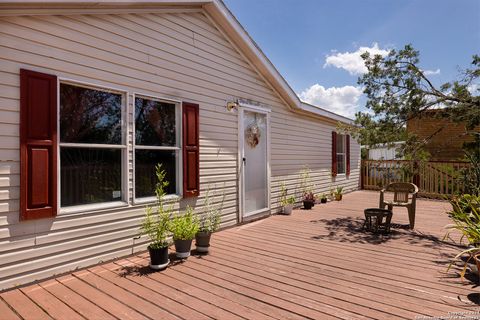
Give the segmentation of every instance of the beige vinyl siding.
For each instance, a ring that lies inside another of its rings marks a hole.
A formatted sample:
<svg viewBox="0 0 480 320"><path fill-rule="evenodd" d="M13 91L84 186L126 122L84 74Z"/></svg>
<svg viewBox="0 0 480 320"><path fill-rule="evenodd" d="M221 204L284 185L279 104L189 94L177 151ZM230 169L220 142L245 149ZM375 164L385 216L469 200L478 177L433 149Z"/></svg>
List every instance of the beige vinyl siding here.
<svg viewBox="0 0 480 320"><path fill-rule="evenodd" d="M142 94L196 103L200 104L200 171L201 193L199 198L173 202L175 210L182 210L189 204L201 211L206 189L209 185L216 195L214 201L218 204L225 192L225 199L222 215L222 228L236 224L238 212L238 133L237 112L228 112L225 107L227 101L238 98L249 99L272 108L271 130L272 212L277 212L279 183L285 180L292 191L298 183L298 171L307 163L313 171L312 176L319 192L330 188L331 131L335 125L293 113L263 79L202 12L179 13L78 15L0 17L0 289L42 278L142 250L146 247L146 238L134 239L144 212L144 205L132 202L133 175L132 148L129 147L128 181L129 204L123 207L70 214L60 214L54 219L19 222L19 69L24 68L57 75L62 78L128 91L128 142L132 142L133 94ZM352 142L352 173L348 180L338 177L334 185L341 184L352 190L358 186L359 147Z"/></svg>

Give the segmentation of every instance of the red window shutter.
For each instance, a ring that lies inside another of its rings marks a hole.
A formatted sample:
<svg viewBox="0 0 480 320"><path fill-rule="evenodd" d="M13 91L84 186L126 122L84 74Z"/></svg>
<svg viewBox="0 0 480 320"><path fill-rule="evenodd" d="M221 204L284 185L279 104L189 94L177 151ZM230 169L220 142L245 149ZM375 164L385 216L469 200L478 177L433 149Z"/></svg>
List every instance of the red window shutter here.
<svg viewBox="0 0 480 320"><path fill-rule="evenodd" d="M20 220L28 220L55 216L57 212L57 76L21 69L20 74L20 188Z"/></svg>
<svg viewBox="0 0 480 320"><path fill-rule="evenodd" d="M337 159L336 155L337 143L337 133L334 131L332 131L332 166L331 170L332 172L332 176L336 176L337 174Z"/></svg>
<svg viewBox="0 0 480 320"><path fill-rule="evenodd" d="M199 105L185 102L183 104L183 196L185 198L198 196L200 187L199 176Z"/></svg>
<svg viewBox="0 0 480 320"><path fill-rule="evenodd" d="M348 135L346 135L346 139L345 141L346 147L345 145L346 151L346 174L347 176L350 175L350 136Z"/></svg>

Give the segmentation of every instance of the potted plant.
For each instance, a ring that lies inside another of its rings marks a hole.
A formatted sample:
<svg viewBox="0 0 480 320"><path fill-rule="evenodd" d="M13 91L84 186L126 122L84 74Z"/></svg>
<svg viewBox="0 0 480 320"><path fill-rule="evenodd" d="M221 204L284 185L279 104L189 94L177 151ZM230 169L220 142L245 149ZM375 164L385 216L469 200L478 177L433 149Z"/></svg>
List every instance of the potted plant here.
<svg viewBox="0 0 480 320"><path fill-rule="evenodd" d="M296 201L294 196L287 197L287 189L285 185L285 182L282 182L280 188L281 186L280 195L280 202L282 209L282 213L286 215L290 215L292 212L293 207Z"/></svg>
<svg viewBox="0 0 480 320"><path fill-rule="evenodd" d="M165 181L165 172L161 167L161 163L156 166L157 183L155 191L157 199L156 208L156 212L149 206L146 207L145 217L141 225L140 231L149 237L151 242L148 247L148 249L150 256L150 268L157 270L161 270L167 267L169 262L168 255L168 248L170 244L168 240L170 225L170 219L172 208L171 206L167 207L164 204L165 189L168 185L168 181Z"/></svg>
<svg viewBox="0 0 480 320"><path fill-rule="evenodd" d="M320 202L323 203L327 203L327 195L324 193L322 193L320 197Z"/></svg>
<svg viewBox="0 0 480 320"><path fill-rule="evenodd" d="M343 187L340 187L340 186L336 188L334 192L335 200L337 201L341 201L342 199L343 193L342 195L343 189Z"/></svg>
<svg viewBox="0 0 480 320"><path fill-rule="evenodd" d="M197 233L199 229L199 223L198 218L191 207L187 205L186 211L183 215L179 214L175 215L170 224L170 230L172 233L176 251L176 257L183 259L188 258L190 255L192 241Z"/></svg>
<svg viewBox="0 0 480 320"><path fill-rule="evenodd" d="M209 251L211 235L213 232L217 231L220 225L221 219L221 210L225 197L224 193L221 204L218 206L214 206L211 201L210 194L210 190L208 187L205 197L204 203L205 213L201 217L199 223L199 229L195 236L196 251L200 253L206 253Z"/></svg>
<svg viewBox="0 0 480 320"><path fill-rule="evenodd" d="M286 215L290 215L292 212L294 205L296 201L295 197L292 195L287 198L285 203L283 205L283 213Z"/></svg>
<svg viewBox="0 0 480 320"><path fill-rule="evenodd" d="M468 248L458 253L448 267L449 270L458 258L465 257L463 268L460 274L463 279L468 265L476 274L480 269L480 196L465 194L458 197L453 198L450 202L452 206L452 211L449 211L448 214L453 223L446 226L447 230L448 230L444 237L444 241L447 237L454 242L457 242L449 236L453 230L460 232L461 236L458 242L461 244L467 244ZM473 262L473 265L470 265Z"/></svg>
<svg viewBox="0 0 480 320"><path fill-rule="evenodd" d="M313 192L305 192L303 196L303 203L304 209L309 210L314 206L315 202L315 194L314 196Z"/></svg>

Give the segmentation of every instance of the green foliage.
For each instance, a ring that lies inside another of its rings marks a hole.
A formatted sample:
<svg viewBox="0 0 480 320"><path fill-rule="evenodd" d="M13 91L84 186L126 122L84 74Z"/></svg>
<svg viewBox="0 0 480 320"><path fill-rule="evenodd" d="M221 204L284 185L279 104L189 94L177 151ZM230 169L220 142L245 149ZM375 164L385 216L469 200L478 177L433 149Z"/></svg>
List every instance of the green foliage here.
<svg viewBox="0 0 480 320"><path fill-rule="evenodd" d="M480 252L480 196L470 195L466 194L451 200L452 210L448 212L449 217L451 218L453 223L446 226L447 232L445 235L444 240L448 238L455 242L450 236L453 231L459 232L462 235L458 243L463 244L465 240L472 247L462 251L456 255L454 261L447 267L450 269L454 262L462 256L468 254L469 256L467 262ZM461 275L463 277L466 271L467 263L465 263L462 270Z"/></svg>
<svg viewBox="0 0 480 320"><path fill-rule="evenodd" d="M384 143L391 144L396 141L406 141L404 154L410 154L416 161L418 153L428 141L419 140L416 136L406 133L406 124L408 120L417 117L431 109L439 109L438 117L445 118L458 123L465 123L468 132L480 124L480 100L479 91L472 93L469 89L480 77L480 56L474 55L472 60L471 67L462 71L461 79L435 87L420 66L420 53L410 45L406 45L402 50L391 50L387 56L371 55L367 52L362 55L368 71L358 79L358 84L362 86L367 99L366 107L368 112L357 112L354 126L341 125L340 128L349 133L363 145L373 146Z"/></svg>
<svg viewBox="0 0 480 320"><path fill-rule="evenodd" d="M334 194L337 195L342 195L343 189L343 187L339 186L337 187L336 188Z"/></svg>
<svg viewBox="0 0 480 320"><path fill-rule="evenodd" d="M212 204L212 200L210 196L210 187L208 187L205 197L204 203L204 207L205 213L200 217L199 226L199 232L205 232L210 233L215 232L219 228L221 220L221 212L225 198L225 193L223 193L222 200L220 204L216 206Z"/></svg>
<svg viewBox="0 0 480 320"><path fill-rule="evenodd" d="M296 198L292 195L293 196L289 196L286 201L286 204L292 205L295 204L296 200Z"/></svg>
<svg viewBox="0 0 480 320"><path fill-rule="evenodd" d="M308 193L312 193L313 189L313 187L311 179L311 171L310 169L306 164L300 172L300 187L304 195Z"/></svg>
<svg viewBox="0 0 480 320"><path fill-rule="evenodd" d="M155 193L157 197L156 210L155 214L153 208L148 206L146 207L145 216L140 228L140 232L146 235L150 238L151 242L150 246L155 249L161 248L169 246L168 237L170 226L170 218L172 210L172 206L165 206L164 200L165 194L165 188L168 187L168 181L165 181L165 172L162 168L162 164L158 164L156 167L157 184L156 185Z"/></svg>
<svg viewBox="0 0 480 320"><path fill-rule="evenodd" d="M461 169L462 180L464 187L464 192L467 193L479 196L480 194L480 154L475 152L465 152L465 156L466 160L470 163L470 167Z"/></svg>
<svg viewBox="0 0 480 320"><path fill-rule="evenodd" d="M172 233L174 240L189 240L194 238L200 227L198 218L193 209L189 206L187 206L186 211L183 215L179 214L175 214L170 224L170 230Z"/></svg>
<svg viewBox="0 0 480 320"><path fill-rule="evenodd" d="M322 193L320 197L320 199L326 200L328 198L327 195L328 194Z"/></svg>

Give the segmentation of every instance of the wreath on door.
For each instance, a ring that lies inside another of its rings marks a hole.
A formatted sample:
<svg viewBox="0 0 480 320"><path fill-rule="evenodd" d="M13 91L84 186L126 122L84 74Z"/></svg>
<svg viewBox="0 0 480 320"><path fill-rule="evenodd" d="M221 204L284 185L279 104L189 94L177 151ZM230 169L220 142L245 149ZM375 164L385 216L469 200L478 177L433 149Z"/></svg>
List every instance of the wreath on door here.
<svg viewBox="0 0 480 320"><path fill-rule="evenodd" d="M259 144L261 135L261 130L257 123L255 122L246 127L245 134L247 144L252 148L254 148Z"/></svg>

